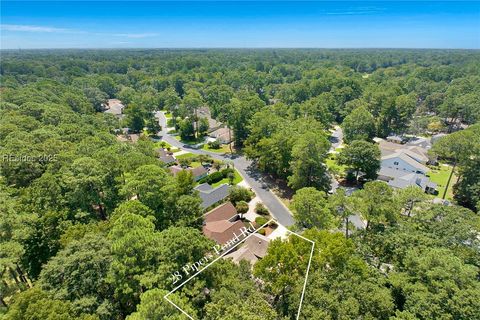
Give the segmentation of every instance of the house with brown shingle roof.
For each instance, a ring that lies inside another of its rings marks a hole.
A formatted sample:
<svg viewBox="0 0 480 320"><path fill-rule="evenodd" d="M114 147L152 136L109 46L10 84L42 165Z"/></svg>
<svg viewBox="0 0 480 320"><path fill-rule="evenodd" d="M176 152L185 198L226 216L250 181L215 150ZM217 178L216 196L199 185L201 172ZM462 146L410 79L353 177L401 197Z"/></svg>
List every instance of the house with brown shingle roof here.
<svg viewBox="0 0 480 320"><path fill-rule="evenodd" d="M227 220L229 221L237 219L238 213L234 205L230 202L226 202L221 205L208 212L204 215L204 219L205 223L207 223L216 221Z"/></svg>
<svg viewBox="0 0 480 320"><path fill-rule="evenodd" d="M260 234L256 233L251 235L247 238L242 246L237 250L224 256L227 258L231 258L235 264L239 264L241 260L245 260L249 262L253 265L260 259L266 255L270 239Z"/></svg>
<svg viewBox="0 0 480 320"><path fill-rule="evenodd" d="M122 118L123 116L123 110L125 107L120 100L116 99L109 99L106 104L104 104L105 111L103 112L111 114L119 118Z"/></svg>
<svg viewBox="0 0 480 320"><path fill-rule="evenodd" d="M176 160L174 156L173 157L173 153L169 152L163 148L160 148L155 150L158 157L160 161L167 165L170 165L176 162Z"/></svg>
<svg viewBox="0 0 480 320"><path fill-rule="evenodd" d="M204 214L204 221L203 232L205 236L215 241L219 244L224 244L243 233L241 229L245 229L245 226L241 220L238 220L238 214L236 209L231 202L227 202Z"/></svg>
<svg viewBox="0 0 480 320"><path fill-rule="evenodd" d="M190 167L185 169L178 165L174 165L169 167L170 172L175 176L182 170L186 170L191 171L195 181L197 181L207 176L208 172L205 168L201 165L197 167L193 168Z"/></svg>
<svg viewBox="0 0 480 320"><path fill-rule="evenodd" d="M245 226L242 221L238 220L234 222L231 222L227 220L223 220L221 221L216 221L205 224L203 228L203 232L205 236L215 241L219 244L224 244L230 241L236 237L242 234L242 230L240 229L245 229Z"/></svg>
<svg viewBox="0 0 480 320"><path fill-rule="evenodd" d="M209 136L214 139L223 144L227 144L231 143L232 139L232 135L229 129L222 127L224 128L220 128L210 133Z"/></svg>

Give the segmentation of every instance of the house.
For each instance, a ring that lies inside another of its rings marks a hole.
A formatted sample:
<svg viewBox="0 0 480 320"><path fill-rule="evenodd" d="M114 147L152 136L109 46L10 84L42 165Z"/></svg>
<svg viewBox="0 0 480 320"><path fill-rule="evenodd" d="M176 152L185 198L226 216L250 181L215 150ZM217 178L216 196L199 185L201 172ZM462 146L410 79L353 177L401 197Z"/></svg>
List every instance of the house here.
<svg viewBox="0 0 480 320"><path fill-rule="evenodd" d="M382 166L378 174L378 180L387 182L390 187L396 188L403 189L410 186L416 186L421 188L425 193L435 194L436 192L437 185L429 180L429 178L422 174L415 173L384 167Z"/></svg>
<svg viewBox="0 0 480 320"><path fill-rule="evenodd" d="M429 160L429 157L422 152L418 150L414 149L408 149L404 148L406 149L396 149L396 153L402 153L408 156L418 162L424 165L426 165ZM418 148L416 147L411 147L414 148Z"/></svg>
<svg viewBox="0 0 480 320"><path fill-rule="evenodd" d="M378 173L378 179L387 182L391 187L403 189L409 186L417 186L427 193L435 193L437 185L429 180L426 175L430 169L425 165L435 161L429 157L427 148L430 148L428 140L424 138L415 138L404 144L398 144L400 140L392 138L387 141L380 138L374 138L374 141L378 143L381 153L381 167Z"/></svg>
<svg viewBox="0 0 480 320"><path fill-rule="evenodd" d="M208 172L206 168L202 165L199 166L194 168L189 168L189 169L192 173L195 180L196 181L198 181L208 175Z"/></svg>
<svg viewBox="0 0 480 320"><path fill-rule="evenodd" d="M241 220L238 220L238 214L236 209L231 202L227 202L211 210L204 215L204 219L203 232L205 236L213 240L219 244L224 244L236 237L242 234L241 228L242 229L246 228Z"/></svg>
<svg viewBox="0 0 480 320"><path fill-rule="evenodd" d="M203 232L206 237L211 239L220 244L224 244L228 242L237 236L242 234L241 229L245 228L245 227L242 221L238 220L234 222L224 220L222 221L218 221L207 223L203 228Z"/></svg>
<svg viewBox="0 0 480 320"><path fill-rule="evenodd" d="M208 121L209 127L208 132L212 132L222 127L222 123L212 118L211 115L210 109L207 107L202 107L197 110L197 116L200 118L206 118Z"/></svg>
<svg viewBox="0 0 480 320"><path fill-rule="evenodd" d="M108 113L113 115L117 117L118 118L122 118L123 116L123 110L125 107L120 100L116 99L109 99L106 104L102 105L105 109L104 113Z"/></svg>
<svg viewBox="0 0 480 320"><path fill-rule="evenodd" d="M381 168L389 168L401 171L408 172L423 174L425 175L430 169L424 165L408 155L406 152L396 152L390 155L381 157Z"/></svg>
<svg viewBox="0 0 480 320"><path fill-rule="evenodd" d="M176 163L176 159L175 158L171 152L169 152L163 148L158 148L160 149L155 150L158 157L160 161L167 165L170 165Z"/></svg>
<svg viewBox="0 0 480 320"><path fill-rule="evenodd" d="M232 136L230 131L228 128L222 127L224 128L220 128L210 133L209 136L214 139L218 141L223 144L228 144L232 142Z"/></svg>
<svg viewBox="0 0 480 320"><path fill-rule="evenodd" d="M247 238L239 249L229 254L225 255L225 258L231 258L235 264L239 264L243 259L249 262L253 265L260 259L261 259L266 255L270 239L264 236L257 233L254 233Z"/></svg>
<svg viewBox="0 0 480 320"><path fill-rule="evenodd" d="M170 171L175 177L180 171L187 170L191 172L193 176L195 181L198 181L203 178L207 176L208 172L205 168L201 165L197 167L193 168L190 167L185 169L178 165L168 167Z"/></svg>
<svg viewBox="0 0 480 320"><path fill-rule="evenodd" d="M204 183L193 188L198 191L202 202L201 206L205 209L227 198L229 193L229 188L228 184L223 184L215 188L206 183Z"/></svg>
<svg viewBox="0 0 480 320"><path fill-rule="evenodd" d="M400 144L387 141L383 139L379 138L374 138L374 140L378 145L381 152L382 157L391 155L392 154L402 152L407 154L414 159L419 162L423 164L431 163L435 163L437 160L428 154L428 149L424 148L419 145Z"/></svg>
<svg viewBox="0 0 480 320"><path fill-rule="evenodd" d="M406 140L404 137L396 135L390 135L392 136L387 136L386 140L393 143L401 144L405 143L405 139Z"/></svg>
<svg viewBox="0 0 480 320"><path fill-rule="evenodd" d="M234 205L229 201L228 201L215 208L204 215L204 222L207 223L224 220L233 221L237 219L238 213Z"/></svg>
<svg viewBox="0 0 480 320"><path fill-rule="evenodd" d="M117 141L123 142L127 142L136 143L140 138L140 134L136 134L130 133L128 128L123 128L120 130L115 131L118 133L116 136Z"/></svg>
<svg viewBox="0 0 480 320"><path fill-rule="evenodd" d="M412 137L407 141L406 145L411 146L419 147L427 150L431 148L432 146L430 139L422 137Z"/></svg>

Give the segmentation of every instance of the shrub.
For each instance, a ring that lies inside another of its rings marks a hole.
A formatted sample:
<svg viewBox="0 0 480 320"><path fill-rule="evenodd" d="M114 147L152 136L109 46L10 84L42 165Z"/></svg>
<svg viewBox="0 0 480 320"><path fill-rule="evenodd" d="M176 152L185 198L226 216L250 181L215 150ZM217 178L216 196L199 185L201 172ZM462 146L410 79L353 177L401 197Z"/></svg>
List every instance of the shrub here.
<svg viewBox="0 0 480 320"><path fill-rule="evenodd" d="M222 173L223 177L223 178L227 178L228 177L230 173L234 174L234 169L230 168L227 168L220 171Z"/></svg>
<svg viewBox="0 0 480 320"><path fill-rule="evenodd" d="M212 141L208 142L208 144L209 148L214 149L220 149L220 144L218 140L214 140L216 141Z"/></svg>
<svg viewBox="0 0 480 320"><path fill-rule="evenodd" d="M231 202L235 205L239 202L242 201L248 202L252 199L253 195L253 193L249 190L243 187L237 186L232 186L229 191L229 197Z"/></svg>
<svg viewBox="0 0 480 320"><path fill-rule="evenodd" d="M267 223L269 221L266 218L262 217L258 217L255 220L255 224L256 222L257 226L261 226Z"/></svg>
<svg viewBox="0 0 480 320"><path fill-rule="evenodd" d="M247 212L249 208L248 203L244 201L240 201L236 204L236 208L238 212L238 213L243 214Z"/></svg>
<svg viewBox="0 0 480 320"><path fill-rule="evenodd" d="M198 181L199 184L208 183L209 179L209 176L205 176L207 177L204 177L199 180Z"/></svg>
<svg viewBox="0 0 480 320"><path fill-rule="evenodd" d="M207 177L207 182L210 184L215 183L223 179L224 177L222 173L217 171L211 174Z"/></svg>
<svg viewBox="0 0 480 320"><path fill-rule="evenodd" d="M263 203L258 202L255 207L255 211L257 214L264 215L268 215L269 213L268 209L262 204Z"/></svg>
<svg viewBox="0 0 480 320"><path fill-rule="evenodd" d="M266 233L265 228L263 228L259 230L258 233L264 236L265 236Z"/></svg>

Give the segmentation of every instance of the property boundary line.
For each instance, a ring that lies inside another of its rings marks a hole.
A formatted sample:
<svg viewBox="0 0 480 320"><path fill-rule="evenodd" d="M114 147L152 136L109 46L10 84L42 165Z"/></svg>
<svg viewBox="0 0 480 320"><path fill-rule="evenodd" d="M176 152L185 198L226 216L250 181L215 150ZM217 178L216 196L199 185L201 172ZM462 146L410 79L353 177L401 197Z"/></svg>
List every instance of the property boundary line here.
<svg viewBox="0 0 480 320"><path fill-rule="evenodd" d="M258 228L253 232L249 235L227 250L204 267L191 276L186 280L166 294L163 298L165 299L176 308L190 319L195 320L194 318L187 313L167 297L179 289L187 283L196 276L202 272L211 265L227 254L251 236L267 225L272 221L278 224L278 222L271 218L270 220ZM301 308L303 303L308 277L309 272L314 251L315 242L287 229L288 232L293 234L313 244L312 246L309 260L305 277L299 306L296 319L298 320L300 316Z"/></svg>

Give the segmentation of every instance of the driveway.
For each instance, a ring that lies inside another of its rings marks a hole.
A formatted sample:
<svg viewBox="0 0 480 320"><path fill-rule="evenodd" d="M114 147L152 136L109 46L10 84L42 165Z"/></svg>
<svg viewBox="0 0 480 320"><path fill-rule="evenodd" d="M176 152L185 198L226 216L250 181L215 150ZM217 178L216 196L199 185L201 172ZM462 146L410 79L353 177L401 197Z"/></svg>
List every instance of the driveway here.
<svg viewBox="0 0 480 320"><path fill-rule="evenodd" d="M214 159L226 161L232 161L234 166L250 186L263 203L269 210L274 218L281 224L287 227L294 224L294 220L291 212L270 190L262 188L262 175L255 167L250 160L247 160L244 156L232 155L224 155L203 150L193 149L188 149L189 152L196 154L204 154L209 155ZM168 134L166 130L166 126L167 120L163 112L159 111L155 113L155 114L162 129L162 140L177 148L184 149L184 145L174 137Z"/></svg>
<svg viewBox="0 0 480 320"><path fill-rule="evenodd" d="M330 152L335 151L335 149L341 146L343 142L343 132L340 126L335 126L334 130L329 138L330 143L331 141L331 145Z"/></svg>

